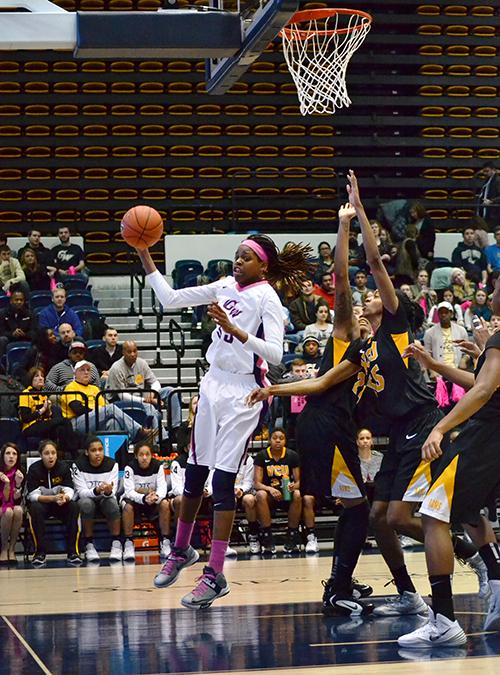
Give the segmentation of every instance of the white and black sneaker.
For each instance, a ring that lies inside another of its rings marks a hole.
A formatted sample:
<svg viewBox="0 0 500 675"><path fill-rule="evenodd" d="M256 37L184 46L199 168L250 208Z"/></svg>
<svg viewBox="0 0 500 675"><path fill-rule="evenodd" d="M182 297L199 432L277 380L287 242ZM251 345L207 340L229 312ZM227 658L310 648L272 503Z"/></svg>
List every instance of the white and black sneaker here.
<svg viewBox="0 0 500 675"><path fill-rule="evenodd" d="M491 580L489 583L491 594L489 600L489 607L484 626L484 631L500 631L500 580Z"/></svg>
<svg viewBox="0 0 500 675"><path fill-rule="evenodd" d="M248 536L248 540L249 550L250 554L260 554L261 550L261 546L260 541L258 535L254 534L249 534Z"/></svg>
<svg viewBox="0 0 500 675"><path fill-rule="evenodd" d="M413 592L406 591L395 597L387 598L385 603L376 607L373 612L375 616L392 616L407 615L426 614L429 608L418 592Z"/></svg>
<svg viewBox="0 0 500 675"><path fill-rule="evenodd" d="M352 594L355 599L365 598L371 596L373 593L373 587L367 584L361 582L353 577L351 585L351 590Z"/></svg>
<svg viewBox="0 0 500 675"><path fill-rule="evenodd" d="M429 618L427 623L413 631L398 638L398 646L409 649L431 648L435 646L444 647L459 647L466 644L466 636L463 630L456 620L452 621L446 617L440 614L435 615L431 608L428 608Z"/></svg>
<svg viewBox="0 0 500 675"><path fill-rule="evenodd" d="M273 536L271 532L263 532L261 538L261 551L262 555L274 555L276 552L276 548L274 542Z"/></svg>
<svg viewBox="0 0 500 675"><path fill-rule="evenodd" d="M373 604L365 604L354 598L352 594L348 594L335 592L331 579L326 581L321 581L324 587L324 591L322 601L322 613L326 616L364 616L370 614L373 610Z"/></svg>
<svg viewBox="0 0 500 675"><path fill-rule="evenodd" d="M36 553L33 558L31 562L32 566L37 568L45 566L47 563L46 553Z"/></svg>

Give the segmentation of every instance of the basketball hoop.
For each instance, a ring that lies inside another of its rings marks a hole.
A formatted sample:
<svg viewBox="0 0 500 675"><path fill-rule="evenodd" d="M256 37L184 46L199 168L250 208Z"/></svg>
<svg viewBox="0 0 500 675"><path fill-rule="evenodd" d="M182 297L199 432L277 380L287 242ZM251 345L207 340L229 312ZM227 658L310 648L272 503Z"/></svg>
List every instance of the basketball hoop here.
<svg viewBox="0 0 500 675"><path fill-rule="evenodd" d="M372 17L366 12L350 9L318 9L300 11L295 14L289 23L281 32L285 59L297 89L301 114L322 113L334 114L336 108L348 107L351 103L346 86L346 70L353 53L360 47L371 27Z"/></svg>

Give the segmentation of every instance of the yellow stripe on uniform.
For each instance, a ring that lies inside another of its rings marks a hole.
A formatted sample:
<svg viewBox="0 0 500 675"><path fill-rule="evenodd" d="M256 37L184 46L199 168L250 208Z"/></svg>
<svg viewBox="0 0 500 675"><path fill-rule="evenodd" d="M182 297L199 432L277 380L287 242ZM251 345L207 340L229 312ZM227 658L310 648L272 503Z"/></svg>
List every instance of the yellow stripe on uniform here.
<svg viewBox="0 0 500 675"><path fill-rule="evenodd" d="M409 344L409 337L408 332L397 334L390 334L401 356L402 354ZM408 357L402 360L408 369Z"/></svg>
<svg viewBox="0 0 500 675"><path fill-rule="evenodd" d="M338 447L336 445L332 464L331 483L331 490L332 496L340 498L356 498L362 496L361 492Z"/></svg>
<svg viewBox="0 0 500 675"><path fill-rule="evenodd" d="M455 481L459 457L457 454L435 482L424 498L420 512L424 514L445 522L450 522L451 512Z"/></svg>
<svg viewBox="0 0 500 675"><path fill-rule="evenodd" d="M427 461L422 460L415 471L403 496L402 501L415 502L421 502L428 491L432 481L431 470L431 463Z"/></svg>
<svg viewBox="0 0 500 675"><path fill-rule="evenodd" d="M337 366L342 359L346 351L349 346L350 342L341 339L334 336L333 341L333 366Z"/></svg>

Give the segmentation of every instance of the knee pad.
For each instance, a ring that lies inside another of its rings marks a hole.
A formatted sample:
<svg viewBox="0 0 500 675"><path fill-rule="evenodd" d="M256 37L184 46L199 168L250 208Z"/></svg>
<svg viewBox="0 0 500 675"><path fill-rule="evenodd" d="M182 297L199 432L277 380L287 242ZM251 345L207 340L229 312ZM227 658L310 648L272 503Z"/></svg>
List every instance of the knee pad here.
<svg viewBox="0 0 500 675"><path fill-rule="evenodd" d="M214 511L231 511L235 509L235 504L234 483L235 485L236 474L216 469L214 472L212 481L213 495Z"/></svg>
<svg viewBox="0 0 500 675"><path fill-rule="evenodd" d="M208 477L209 471L209 467L205 466L192 464L188 463L186 466L185 475L185 482L183 495L189 498L198 498L203 494L205 483Z"/></svg>

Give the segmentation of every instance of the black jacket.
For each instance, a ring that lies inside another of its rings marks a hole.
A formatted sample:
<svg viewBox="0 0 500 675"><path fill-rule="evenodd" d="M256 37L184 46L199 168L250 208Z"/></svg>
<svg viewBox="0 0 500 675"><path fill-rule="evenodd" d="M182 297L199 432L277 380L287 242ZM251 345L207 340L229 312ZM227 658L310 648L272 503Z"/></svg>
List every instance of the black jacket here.
<svg viewBox="0 0 500 675"><path fill-rule="evenodd" d="M117 344L112 357L110 355L105 346L98 347L90 351L88 355L88 360L94 363L101 376L103 371L109 371L112 365L122 357L122 345Z"/></svg>
<svg viewBox="0 0 500 675"><path fill-rule="evenodd" d="M41 459L31 465L28 471L27 478L27 495L28 501L34 502L38 501L38 497L44 495L55 495L62 491L62 488L72 499L74 494L73 482L69 465L65 462L58 460L50 471L46 468Z"/></svg>
<svg viewBox="0 0 500 675"><path fill-rule="evenodd" d="M0 312L0 335L8 337L10 341L32 341L36 330L36 319L28 309L14 310L11 304L8 307ZM14 337L13 333L18 328L23 330L26 335L23 337Z"/></svg>

